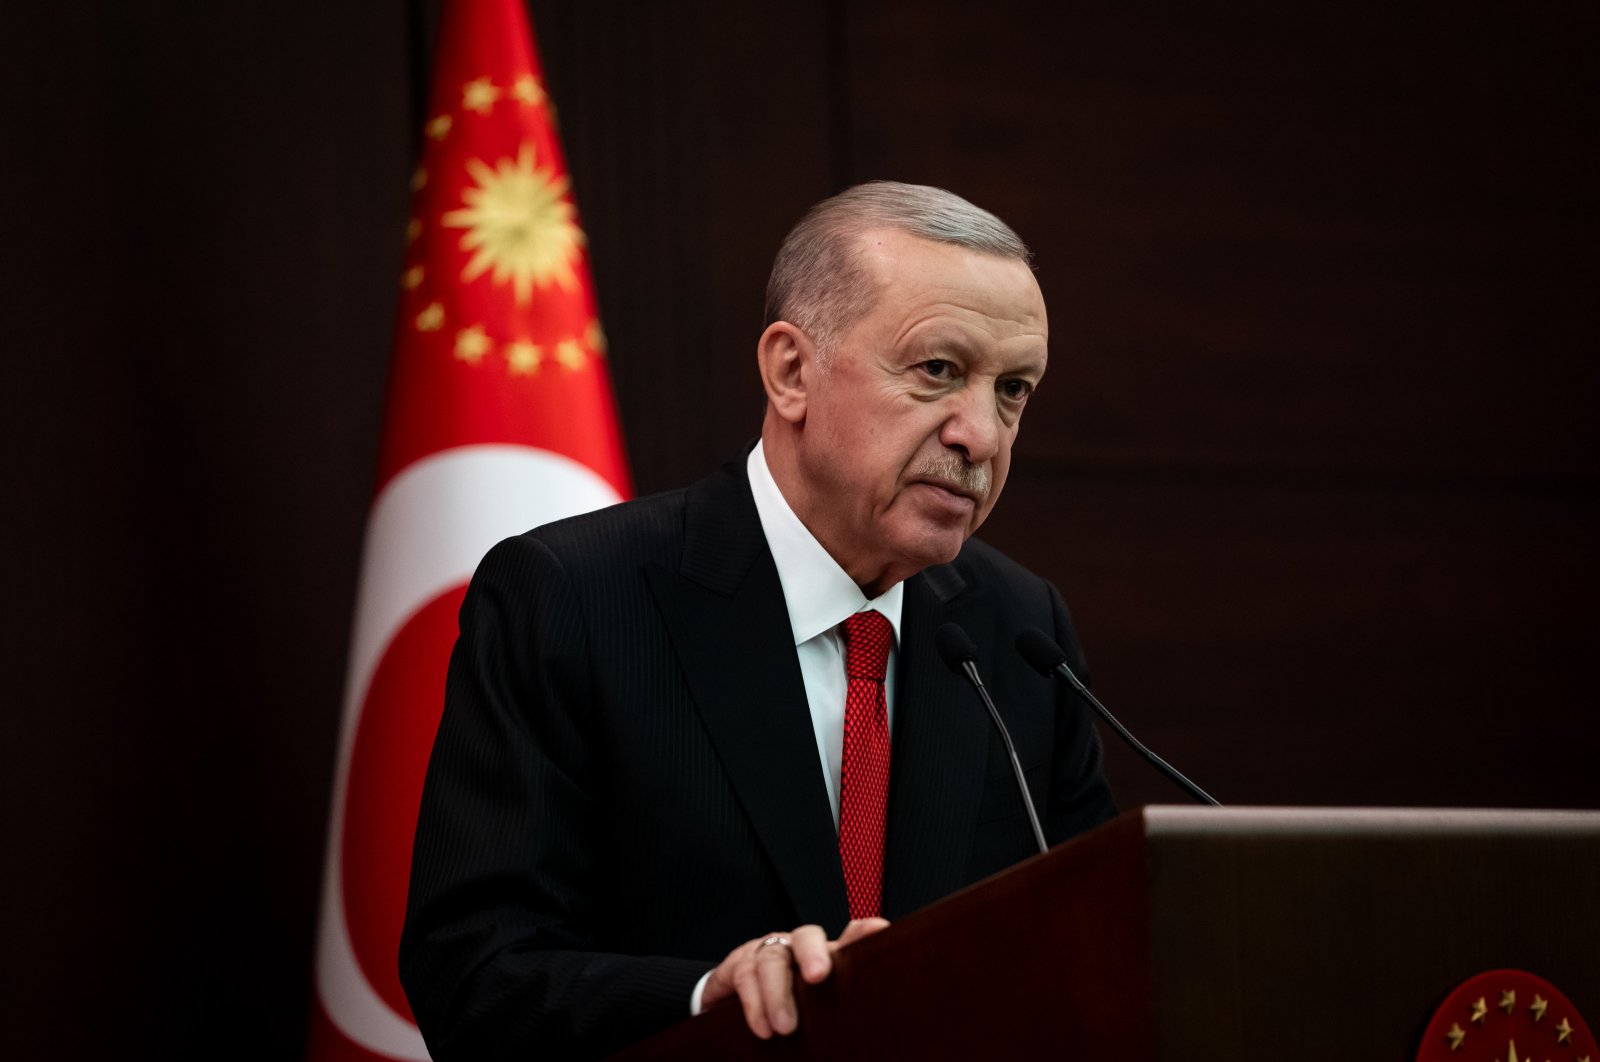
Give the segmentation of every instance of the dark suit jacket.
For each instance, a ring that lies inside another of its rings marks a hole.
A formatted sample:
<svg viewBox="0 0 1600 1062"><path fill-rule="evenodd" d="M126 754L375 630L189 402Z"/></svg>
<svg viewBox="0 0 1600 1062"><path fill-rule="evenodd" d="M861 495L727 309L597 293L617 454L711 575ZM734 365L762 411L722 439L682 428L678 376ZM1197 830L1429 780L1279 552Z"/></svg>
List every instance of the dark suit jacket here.
<svg viewBox="0 0 1600 1062"><path fill-rule="evenodd" d="M500 544L485 557L466 596L418 825L400 968L409 999L436 1061L603 1054L685 1017L694 982L735 946L758 935L814 921L836 935L849 918L837 840L780 583L739 461L692 487L553 524ZM1081 706L1021 662L1011 645L1020 628L1037 625L1078 654L1068 614L1055 589L982 544L970 540L957 560L907 580L898 667L883 894L884 914L893 920L1033 853L1035 848L1002 745L976 696L935 654L932 633L945 621L959 622L979 646L979 664L1005 717L1052 843L1086 830L1115 813L1100 770L1099 742Z"/></svg>

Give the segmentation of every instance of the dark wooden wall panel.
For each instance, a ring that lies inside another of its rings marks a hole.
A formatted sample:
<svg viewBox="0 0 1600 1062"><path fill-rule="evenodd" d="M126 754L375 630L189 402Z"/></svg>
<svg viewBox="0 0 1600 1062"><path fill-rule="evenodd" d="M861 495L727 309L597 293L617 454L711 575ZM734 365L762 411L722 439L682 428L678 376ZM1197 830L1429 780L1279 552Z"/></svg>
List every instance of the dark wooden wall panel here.
<svg viewBox="0 0 1600 1062"><path fill-rule="evenodd" d="M1595 280L1592 197L1582 176L1600 161L1581 87L1596 87L1581 41L1594 39L1593 15L1567 8L1476 19L1444 5L1425 15L1417 5L1356 5L1333 16L1237 0L1195 12L1164 4L1086 10L1082 4L1008 5L981 19L963 3L876 3L851 6L857 171L947 182L1010 218L1035 247L1070 385L1089 396L1070 423L1028 425L1058 452L1138 459L1596 475L1600 433L1588 411L1600 394L1596 325L1585 307Z"/></svg>
<svg viewBox="0 0 1600 1062"><path fill-rule="evenodd" d="M782 236L808 205L834 191L829 96L826 4L816 2L770 6L726 3L637 4L613 0L599 3L538 2L531 6L543 48L551 90L563 116L582 115L565 137L591 253L630 459L640 492L673 488L730 457L761 429L762 397L753 366L767 269Z"/></svg>
<svg viewBox="0 0 1600 1062"><path fill-rule="evenodd" d="M153 2L6 4L0 14L0 102L7 145L0 190L0 302L5 312L0 459L6 489L4 659L0 715L8 959L0 976L0 1055L7 1058L296 1057L309 999L311 941L361 530L371 493L413 134L404 8L354 4L204 4Z"/></svg>
<svg viewBox="0 0 1600 1062"><path fill-rule="evenodd" d="M1593 548L1600 512L1594 500L1466 491L1148 481L1083 473L1067 485L1019 471L986 536L1058 581L1075 612L1101 695L1142 737L1226 803L1590 806L1600 803L1592 667L1596 630L1591 604L1600 588L1600 563ZM1176 792L1116 750L1118 793L1128 803L1173 798Z"/></svg>

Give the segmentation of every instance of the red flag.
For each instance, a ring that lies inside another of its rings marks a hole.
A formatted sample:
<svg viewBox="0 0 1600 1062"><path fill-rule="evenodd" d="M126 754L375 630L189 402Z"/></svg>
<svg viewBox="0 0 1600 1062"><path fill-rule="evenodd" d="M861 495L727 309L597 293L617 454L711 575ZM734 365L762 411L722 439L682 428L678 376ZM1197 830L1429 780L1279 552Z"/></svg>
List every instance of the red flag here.
<svg viewBox="0 0 1600 1062"><path fill-rule="evenodd" d="M525 9L521 0L446 0L442 13L430 108L417 173L378 482L364 550L332 804L316 962L316 1002L309 1051L312 1060L428 1057L397 978L397 949L423 774L442 706L444 674L464 586L484 552L498 540L548 521L621 500L630 490L586 253Z"/></svg>

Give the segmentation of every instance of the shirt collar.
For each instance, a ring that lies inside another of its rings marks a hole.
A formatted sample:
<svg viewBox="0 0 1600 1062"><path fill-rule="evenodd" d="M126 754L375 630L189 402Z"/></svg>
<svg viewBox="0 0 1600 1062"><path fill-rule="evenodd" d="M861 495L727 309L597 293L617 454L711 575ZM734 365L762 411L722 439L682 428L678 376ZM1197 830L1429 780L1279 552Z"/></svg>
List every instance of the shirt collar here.
<svg viewBox="0 0 1600 1062"><path fill-rule="evenodd" d="M793 512L777 485L766 462L762 445L759 440L747 459L747 473L762 529L775 562L796 646L830 630L857 611L876 609L890 621L897 645L900 637L904 583L897 583L871 601L864 594Z"/></svg>

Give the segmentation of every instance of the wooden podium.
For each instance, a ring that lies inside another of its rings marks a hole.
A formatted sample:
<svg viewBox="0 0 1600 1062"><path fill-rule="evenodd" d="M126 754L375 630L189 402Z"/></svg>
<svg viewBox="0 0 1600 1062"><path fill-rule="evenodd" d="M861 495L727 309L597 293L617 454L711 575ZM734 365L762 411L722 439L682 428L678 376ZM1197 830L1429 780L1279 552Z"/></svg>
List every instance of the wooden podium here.
<svg viewBox="0 0 1600 1062"><path fill-rule="evenodd" d="M799 991L800 1028L793 1036L762 1043L747 1032L737 1006L685 1021L615 1057L626 1059L852 1059L1026 1058L1247 1062L1288 1059L1411 1060L1436 1005L1468 976L1498 968L1523 968L1557 985L1592 1025L1600 1026L1600 812L1147 807L962 891L839 953L831 980Z"/></svg>

